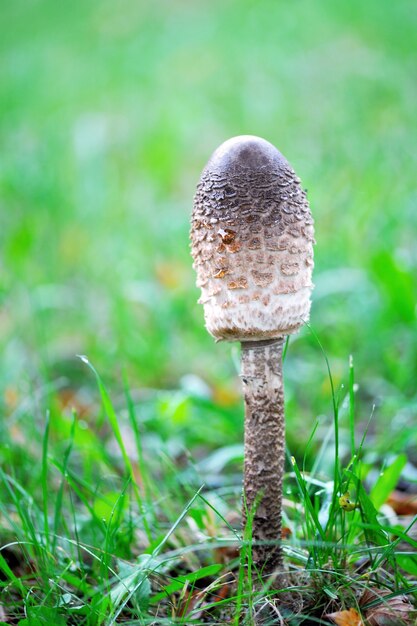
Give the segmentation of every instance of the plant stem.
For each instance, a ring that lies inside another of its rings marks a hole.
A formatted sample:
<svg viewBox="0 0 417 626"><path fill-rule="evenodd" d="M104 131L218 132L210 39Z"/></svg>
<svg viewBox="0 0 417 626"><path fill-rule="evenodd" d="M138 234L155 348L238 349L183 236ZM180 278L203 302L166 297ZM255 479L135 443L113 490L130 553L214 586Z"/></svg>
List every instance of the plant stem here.
<svg viewBox="0 0 417 626"><path fill-rule="evenodd" d="M252 557L255 564L266 576L283 567L282 551L280 546L281 534L282 487L285 453L285 433L284 400L282 372L282 354L284 341L283 337L275 340L254 342L242 342L241 368L245 405L245 452L243 521L245 525L249 515L252 519L252 537L255 542L277 542L269 545L254 545Z"/></svg>

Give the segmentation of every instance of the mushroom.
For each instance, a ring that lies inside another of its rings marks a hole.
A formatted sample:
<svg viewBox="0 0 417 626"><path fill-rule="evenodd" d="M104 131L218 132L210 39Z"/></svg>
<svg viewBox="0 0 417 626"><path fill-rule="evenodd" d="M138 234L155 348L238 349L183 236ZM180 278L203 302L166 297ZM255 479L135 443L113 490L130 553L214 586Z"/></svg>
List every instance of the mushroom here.
<svg viewBox="0 0 417 626"><path fill-rule="evenodd" d="M266 576L283 568L283 559L280 545L281 531L282 485L284 469L285 435L282 354L285 337L296 332L309 317L312 282L314 230L313 222L305 192L293 169L279 151L266 140L253 136L237 136L223 143L213 154L202 173L194 199L191 232L192 254L203 305L207 330L218 340L241 341L241 368L245 405L245 441L243 523L247 523L248 513L252 519L253 557L254 562Z"/></svg>

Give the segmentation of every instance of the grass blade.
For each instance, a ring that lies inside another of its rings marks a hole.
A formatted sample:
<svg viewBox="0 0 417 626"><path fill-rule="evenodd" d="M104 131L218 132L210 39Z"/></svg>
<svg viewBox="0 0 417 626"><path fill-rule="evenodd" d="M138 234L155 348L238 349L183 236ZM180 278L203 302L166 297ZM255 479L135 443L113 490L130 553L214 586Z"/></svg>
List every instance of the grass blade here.
<svg viewBox="0 0 417 626"><path fill-rule="evenodd" d="M144 527L149 542L152 542L152 533L148 523L146 513L144 510L142 498L134 474L133 468L128 454L126 450L120 429L117 416L105 386L100 376L95 368L85 355L79 355L79 358L89 367L96 377L97 383L104 408L115 438L118 444L128 474L131 480L138 506L141 513Z"/></svg>

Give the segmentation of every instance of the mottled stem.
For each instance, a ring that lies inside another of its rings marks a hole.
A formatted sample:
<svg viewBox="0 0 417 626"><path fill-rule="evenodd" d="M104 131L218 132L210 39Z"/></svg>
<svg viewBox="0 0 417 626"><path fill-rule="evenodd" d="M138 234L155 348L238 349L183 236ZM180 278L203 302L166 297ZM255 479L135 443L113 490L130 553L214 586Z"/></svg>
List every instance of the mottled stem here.
<svg viewBox="0 0 417 626"><path fill-rule="evenodd" d="M274 545L253 545L253 562L267 575L283 568L282 550L279 544L281 536L282 483L284 470L285 450L285 434L284 401L282 371L282 356L284 337L276 340L253 342L242 342L241 368L245 405L245 450L243 523L247 523L247 513L253 515L252 526L252 537L254 542L278 542Z"/></svg>

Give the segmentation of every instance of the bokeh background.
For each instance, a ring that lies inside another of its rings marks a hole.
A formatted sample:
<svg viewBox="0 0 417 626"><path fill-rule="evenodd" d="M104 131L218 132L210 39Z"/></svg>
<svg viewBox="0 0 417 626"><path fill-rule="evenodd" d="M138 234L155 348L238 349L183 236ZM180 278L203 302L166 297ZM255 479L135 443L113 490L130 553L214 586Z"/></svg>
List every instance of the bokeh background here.
<svg viewBox="0 0 417 626"><path fill-rule="evenodd" d="M231 445L242 442L242 409L239 397L238 347L214 342L205 330L189 252L188 235L193 193L204 164L218 144L236 134L259 134L275 144L293 165L307 190L316 222L315 275L311 324L329 360L344 422L350 354L355 368L358 431L376 409L369 433L372 450L396 452L417 443L417 379L416 282L417 258L417 68L417 5L413 0L329 2L305 0L168 0L88 0L17 0L3 3L0 30L1 155L0 386L3 414L17 436L29 417L41 421L48 407L53 415L67 415L73 406L85 417L84 429L94 428L92 407L100 403L92 374L75 355L85 353L104 379L117 407L124 412L123 388L127 380L150 446L167 446L172 454L202 446ZM289 444L301 451L318 418L318 438L330 431L332 403L326 364L315 336L307 329L291 339L285 365Z"/></svg>

